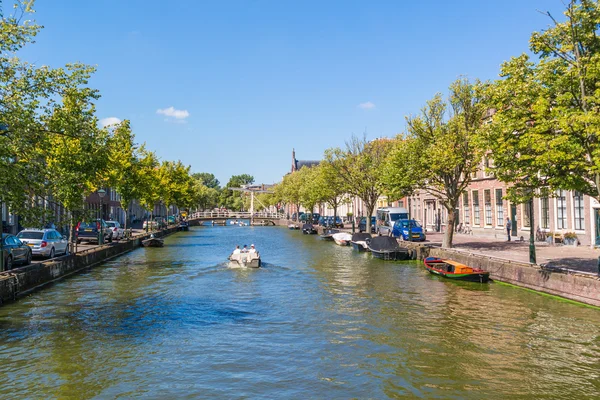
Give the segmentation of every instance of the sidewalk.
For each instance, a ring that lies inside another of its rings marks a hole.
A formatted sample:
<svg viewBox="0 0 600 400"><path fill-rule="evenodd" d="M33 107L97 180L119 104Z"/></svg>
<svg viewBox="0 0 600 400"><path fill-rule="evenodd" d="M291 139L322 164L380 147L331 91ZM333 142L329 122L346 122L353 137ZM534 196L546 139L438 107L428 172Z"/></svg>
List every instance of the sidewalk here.
<svg viewBox="0 0 600 400"><path fill-rule="evenodd" d="M554 269L561 269L565 268L582 272L598 274L598 258L600 254L600 250L591 248L587 246L566 246L559 244L553 245L543 242L535 242L537 264L544 267ZM454 248L465 250L475 253L522 262L529 262L529 242L509 241L493 238L455 233L453 240ZM434 245L441 245L443 238L443 233L427 233L427 243Z"/></svg>

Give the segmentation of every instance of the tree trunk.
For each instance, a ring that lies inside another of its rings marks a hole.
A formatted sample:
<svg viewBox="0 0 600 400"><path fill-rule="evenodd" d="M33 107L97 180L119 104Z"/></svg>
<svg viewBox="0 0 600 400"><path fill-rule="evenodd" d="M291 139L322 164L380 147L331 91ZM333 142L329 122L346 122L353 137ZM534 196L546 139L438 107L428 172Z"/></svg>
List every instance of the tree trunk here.
<svg viewBox="0 0 600 400"><path fill-rule="evenodd" d="M529 201L529 209L530 229L529 252L529 259L530 263L536 264L536 256L535 241L534 218L533 201L532 197Z"/></svg>
<svg viewBox="0 0 600 400"><path fill-rule="evenodd" d="M375 207L375 203L374 202L372 203L365 202L365 205L367 208L366 223L366 232L370 234L371 232L371 219L372 213Z"/></svg>
<svg viewBox="0 0 600 400"><path fill-rule="evenodd" d="M456 212L455 208L447 208L448 214L448 222L446 231L444 235L442 246L444 248L452 248L454 230L455 226L456 216Z"/></svg>

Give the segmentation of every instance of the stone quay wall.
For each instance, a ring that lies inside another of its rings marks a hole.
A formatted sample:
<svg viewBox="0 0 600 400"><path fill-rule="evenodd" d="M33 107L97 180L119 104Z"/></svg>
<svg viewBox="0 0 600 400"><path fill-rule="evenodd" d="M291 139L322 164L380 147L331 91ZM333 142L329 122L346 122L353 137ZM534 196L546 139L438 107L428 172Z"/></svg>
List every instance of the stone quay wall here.
<svg viewBox="0 0 600 400"><path fill-rule="evenodd" d="M489 272L492 279L541 292L561 297L594 306L600 307L600 280L597 276L587 273L579 273L563 270L547 269L535 264L519 262L456 249L448 249L439 247L407 242L401 242L402 245L413 249L413 259L421 260L430 256L451 259L472 267L479 268Z"/></svg>
<svg viewBox="0 0 600 400"><path fill-rule="evenodd" d="M126 241L99 246L94 248L43 262L32 264L0 273L0 304L14 301L28 293L52 282L85 269L89 268L113 258L131 251L141 246L141 242L149 237L151 233L147 233ZM157 237L163 237L176 231L176 226L153 233Z"/></svg>

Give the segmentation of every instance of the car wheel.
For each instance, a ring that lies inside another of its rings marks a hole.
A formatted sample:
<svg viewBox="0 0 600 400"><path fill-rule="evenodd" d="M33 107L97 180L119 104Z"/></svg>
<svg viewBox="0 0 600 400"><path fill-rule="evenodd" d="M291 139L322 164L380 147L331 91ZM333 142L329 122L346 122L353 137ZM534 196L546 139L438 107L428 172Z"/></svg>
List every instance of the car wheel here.
<svg viewBox="0 0 600 400"><path fill-rule="evenodd" d="M76 242L77 244L81 244L81 240L79 239L77 239Z"/></svg>
<svg viewBox="0 0 600 400"><path fill-rule="evenodd" d="M111 243L112 243L113 240L112 235L113 234L111 234L108 239L108 242Z"/></svg>
<svg viewBox="0 0 600 400"><path fill-rule="evenodd" d="M9 255L7 258L5 266L5 270L10 270L12 269L13 265L12 255Z"/></svg>
<svg viewBox="0 0 600 400"><path fill-rule="evenodd" d="M55 251L54 247L52 247L48 258L52 259L53 258L55 257Z"/></svg>
<svg viewBox="0 0 600 400"><path fill-rule="evenodd" d="M33 252L29 251L27 256L25 265L30 265L32 261L32 253Z"/></svg>

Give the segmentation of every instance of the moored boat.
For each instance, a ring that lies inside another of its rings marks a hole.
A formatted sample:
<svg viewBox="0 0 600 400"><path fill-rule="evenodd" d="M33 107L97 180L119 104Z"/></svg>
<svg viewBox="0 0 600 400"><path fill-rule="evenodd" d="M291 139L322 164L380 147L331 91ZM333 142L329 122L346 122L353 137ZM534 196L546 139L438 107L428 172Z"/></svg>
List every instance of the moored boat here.
<svg viewBox="0 0 600 400"><path fill-rule="evenodd" d="M231 254L229 257L230 267L257 268L261 267L261 260L260 256L258 252L248 252L246 253Z"/></svg>
<svg viewBox="0 0 600 400"><path fill-rule="evenodd" d="M289 224L288 227L288 229L293 230L298 230L299 228L300 227L296 224Z"/></svg>
<svg viewBox="0 0 600 400"><path fill-rule="evenodd" d="M339 233L340 231L336 229L324 229L322 234L318 235L321 236L319 237L325 240L334 240L333 235Z"/></svg>
<svg viewBox="0 0 600 400"><path fill-rule="evenodd" d="M442 259L435 257L429 257L424 260L425 267L430 273L442 276L451 279L464 281L479 282L483 283L489 281L489 272L483 270L478 268L473 268L452 260Z"/></svg>
<svg viewBox="0 0 600 400"><path fill-rule="evenodd" d="M400 246L395 238L387 236L375 236L368 242L369 249L374 257L384 260L405 260L409 259L409 253L408 249Z"/></svg>
<svg viewBox="0 0 600 400"><path fill-rule="evenodd" d="M352 234L344 232L340 232L332 235L333 239L335 243L341 246L349 246L352 238Z"/></svg>
<svg viewBox="0 0 600 400"><path fill-rule="evenodd" d="M315 234L319 233L317 231L312 224L303 224L302 229L303 234Z"/></svg>
<svg viewBox="0 0 600 400"><path fill-rule="evenodd" d="M360 252L365 252L369 251L368 244L372 237L370 234L364 232L362 233L357 233L353 234L351 240L351 244L354 250L356 250Z"/></svg>
<svg viewBox="0 0 600 400"><path fill-rule="evenodd" d="M178 225L177 230L180 231L189 231L189 223L186 221L181 221Z"/></svg>
<svg viewBox="0 0 600 400"><path fill-rule="evenodd" d="M141 241L142 246L147 247L163 247L164 245L164 240L159 238L157 238L152 235L150 238Z"/></svg>

